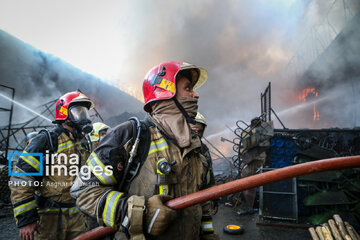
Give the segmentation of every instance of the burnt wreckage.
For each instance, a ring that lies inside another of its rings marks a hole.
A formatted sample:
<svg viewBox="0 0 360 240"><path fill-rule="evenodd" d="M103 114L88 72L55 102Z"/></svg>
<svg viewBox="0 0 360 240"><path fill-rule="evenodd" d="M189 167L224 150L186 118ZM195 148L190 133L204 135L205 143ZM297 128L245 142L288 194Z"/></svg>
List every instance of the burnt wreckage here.
<svg viewBox="0 0 360 240"><path fill-rule="evenodd" d="M233 157L234 166L238 169L240 178L275 169L311 161L335 157L360 155L360 128L350 129L331 128L327 129L287 129L271 107L271 83L261 95L261 115L255 118L249 123L240 120L236 122L237 127L234 133L238 136L233 141L233 149L238 154ZM347 169L313 174L261 186L258 191L259 215L259 223L264 224L271 222L304 223L319 224L325 222L335 214L339 214L347 218L358 228L360 220L360 169ZM243 191L243 196L248 205L252 207L256 204L256 189ZM274 128L271 113L276 116L283 128L279 129Z"/></svg>

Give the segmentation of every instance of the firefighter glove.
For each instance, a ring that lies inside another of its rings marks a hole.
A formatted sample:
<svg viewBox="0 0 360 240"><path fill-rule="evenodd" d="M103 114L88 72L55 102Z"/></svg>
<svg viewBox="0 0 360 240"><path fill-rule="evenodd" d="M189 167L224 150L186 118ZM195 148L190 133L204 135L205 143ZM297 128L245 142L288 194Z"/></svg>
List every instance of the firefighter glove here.
<svg viewBox="0 0 360 240"><path fill-rule="evenodd" d="M172 197L167 195L155 195L147 199L145 203L147 210L145 214L145 227L146 233L155 236L159 235L165 231L167 227L176 217L176 211L171 209L164 205L164 201L165 202L172 199Z"/></svg>

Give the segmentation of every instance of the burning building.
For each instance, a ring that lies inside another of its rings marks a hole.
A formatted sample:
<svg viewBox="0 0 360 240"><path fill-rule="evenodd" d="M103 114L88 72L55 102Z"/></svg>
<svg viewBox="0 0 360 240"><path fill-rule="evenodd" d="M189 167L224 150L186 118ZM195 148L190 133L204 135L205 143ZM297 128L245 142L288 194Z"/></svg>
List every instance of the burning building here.
<svg viewBox="0 0 360 240"><path fill-rule="evenodd" d="M360 25L360 13L358 13L345 27L321 55L320 54L304 73L297 78L297 84L293 96L299 107L297 113L293 114L297 122L301 121L308 129L290 129L285 126L271 106L271 84L261 96L261 115L248 124L243 121L237 123L235 133L239 138L234 140L236 149L238 154L234 159L240 173L244 173L257 161L263 159L261 171L267 171L310 161L343 156L360 155L360 121L359 117L360 105L357 100L360 92L360 57L358 44L360 40L360 35L358 29ZM305 216L307 222L318 224L324 222L335 213L340 213L353 221L354 226L359 226L360 213L358 208L360 191L360 181L357 169L327 172L291 179L281 182L260 187L259 194L260 216L265 219L299 222ZM284 129L272 128L270 132L266 127L272 125L271 115L275 115ZM246 201L248 201L249 193L244 192ZM250 194L250 198L254 198L254 192ZM256 172L258 165L252 175ZM257 120L257 124L252 123Z"/></svg>
<svg viewBox="0 0 360 240"><path fill-rule="evenodd" d="M302 116L303 120L310 124L311 128L335 127L339 126L346 127L353 127L360 126L360 105L358 98L360 91L360 47L359 49L360 35L358 29L360 25L360 12L350 21L325 50L322 54L320 54L304 73L297 78L297 89L295 94L298 99L298 103L309 103L309 106L297 115L297 117Z"/></svg>

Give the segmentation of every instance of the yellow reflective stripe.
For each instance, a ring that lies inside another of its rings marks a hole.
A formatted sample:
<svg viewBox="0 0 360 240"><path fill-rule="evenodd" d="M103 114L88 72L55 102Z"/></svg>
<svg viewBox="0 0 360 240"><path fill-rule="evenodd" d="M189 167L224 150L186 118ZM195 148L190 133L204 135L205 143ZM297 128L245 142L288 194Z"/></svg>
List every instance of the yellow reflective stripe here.
<svg viewBox="0 0 360 240"><path fill-rule="evenodd" d="M96 177L100 180L100 182L106 185L109 185L107 182L101 175L95 174L94 165L93 167L92 162L90 158L92 156L90 156L87 161L88 164L91 170L91 172L93 172Z"/></svg>
<svg viewBox="0 0 360 240"><path fill-rule="evenodd" d="M210 176L210 171L208 171L206 176L207 184L209 184L211 179Z"/></svg>
<svg viewBox="0 0 360 240"><path fill-rule="evenodd" d="M69 211L69 215L71 215L77 212L79 212L79 207L78 209L76 206L71 208L55 208L39 209L38 211L39 213L50 212L59 212L60 210L64 213L68 211Z"/></svg>
<svg viewBox="0 0 360 240"><path fill-rule="evenodd" d="M81 210L77 207L73 207L69 209L69 215L71 215L76 213L80 211Z"/></svg>
<svg viewBox="0 0 360 240"><path fill-rule="evenodd" d="M212 221L205 221L207 222L202 222L201 225L202 230L205 231L214 231L213 225Z"/></svg>
<svg viewBox="0 0 360 240"><path fill-rule="evenodd" d="M31 156L20 156L20 158L24 160L24 161L30 165L39 172L40 172L40 165L39 161L35 158Z"/></svg>
<svg viewBox="0 0 360 240"><path fill-rule="evenodd" d="M107 223L106 219L107 221L106 215L108 214L106 214L108 210L109 206L108 201L109 203L109 198L117 191L113 191L109 193L106 200L105 207L103 213L103 217L102 215L103 219L103 221L106 225Z"/></svg>
<svg viewBox="0 0 360 240"><path fill-rule="evenodd" d="M40 162L38 161L39 160L32 156L26 156L30 158L38 164L40 165Z"/></svg>
<svg viewBox="0 0 360 240"><path fill-rule="evenodd" d="M115 199L112 210L111 211L111 217L110 219L111 227L115 226L114 225L114 220L116 212L116 206L118 201L120 197L123 193L120 193Z"/></svg>
<svg viewBox="0 0 360 240"><path fill-rule="evenodd" d="M166 140L163 138L160 139L156 141L151 142L148 154L151 154L156 152L161 151L168 148L168 146Z"/></svg>
<svg viewBox="0 0 360 240"><path fill-rule="evenodd" d="M162 195L168 195L169 191L169 189L168 185L159 185L159 194Z"/></svg>
<svg viewBox="0 0 360 240"><path fill-rule="evenodd" d="M62 149L57 151L57 153L58 153L65 150L70 148L74 146L74 144L72 144Z"/></svg>
<svg viewBox="0 0 360 240"><path fill-rule="evenodd" d="M31 158L33 160L37 163L39 164L38 158L37 160L35 157L31 156L25 156ZM23 153L29 154L28 153L28 152L24 150Z"/></svg>
<svg viewBox="0 0 360 240"><path fill-rule="evenodd" d="M70 140L66 142L58 145L59 148L70 143L72 143L72 141Z"/></svg>
<svg viewBox="0 0 360 240"><path fill-rule="evenodd" d="M165 146L164 146L160 148L155 149L152 151L148 153L150 154L156 152L161 151L168 148L168 145L167 145Z"/></svg>
<svg viewBox="0 0 360 240"><path fill-rule="evenodd" d="M97 165L99 165L103 170L105 173L105 165L103 164L95 153L94 151L91 155L95 161ZM109 176L113 178L112 179L116 184L116 179L112 176Z"/></svg>
<svg viewBox="0 0 360 240"><path fill-rule="evenodd" d="M106 199L105 207L103 213L103 220L106 225L112 227L114 227L114 220L116 213L117 208L117 204L119 199L123 194L123 193L115 191L111 191L108 195Z"/></svg>
<svg viewBox="0 0 360 240"><path fill-rule="evenodd" d="M37 205L35 201L35 200L29 202L16 207L16 208L13 209L14 213L14 215L15 217L22 213L27 212L25 211L29 211L37 207Z"/></svg>
<svg viewBox="0 0 360 240"><path fill-rule="evenodd" d="M74 146L74 144L70 139L70 141L60 144L59 144L57 152L58 153L65 150L70 148L70 147Z"/></svg>
<svg viewBox="0 0 360 240"><path fill-rule="evenodd" d="M152 141L151 143L151 147L153 145L158 145L166 141L164 138L162 138L156 141Z"/></svg>
<svg viewBox="0 0 360 240"><path fill-rule="evenodd" d="M87 162L90 167L90 168L93 173L101 182L102 183L106 185L114 185L118 182L117 181L114 176L107 171L106 170L105 166L100 160L97 156L95 152L93 152L88 159ZM100 172L99 170L95 171L95 166L100 166L101 168Z"/></svg>

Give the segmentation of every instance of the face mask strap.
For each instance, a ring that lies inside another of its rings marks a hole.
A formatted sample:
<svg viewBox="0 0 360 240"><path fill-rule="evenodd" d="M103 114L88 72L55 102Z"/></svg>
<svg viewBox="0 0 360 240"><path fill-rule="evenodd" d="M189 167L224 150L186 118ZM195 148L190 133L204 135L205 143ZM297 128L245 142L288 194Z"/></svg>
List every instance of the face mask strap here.
<svg viewBox="0 0 360 240"><path fill-rule="evenodd" d="M195 126L196 122L195 119L189 116L188 114L183 107L175 97L173 99L176 105L181 112L185 118L188 124L194 124Z"/></svg>

